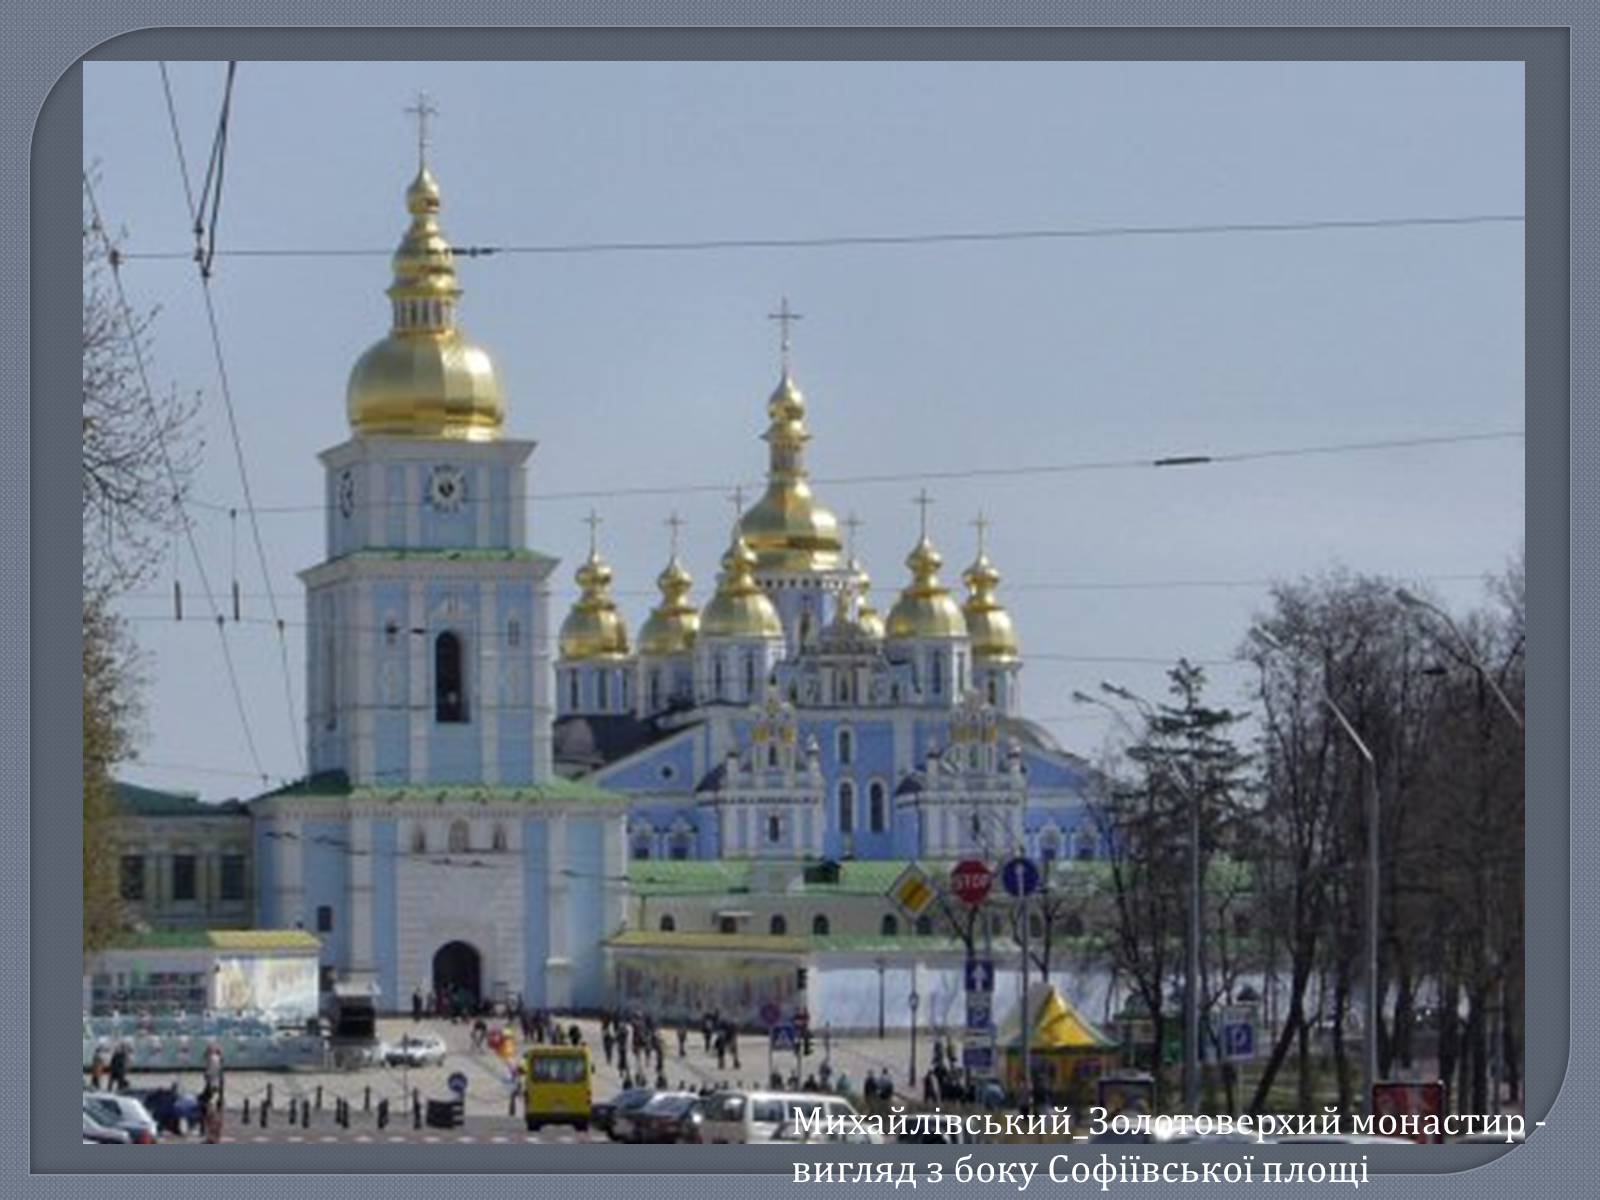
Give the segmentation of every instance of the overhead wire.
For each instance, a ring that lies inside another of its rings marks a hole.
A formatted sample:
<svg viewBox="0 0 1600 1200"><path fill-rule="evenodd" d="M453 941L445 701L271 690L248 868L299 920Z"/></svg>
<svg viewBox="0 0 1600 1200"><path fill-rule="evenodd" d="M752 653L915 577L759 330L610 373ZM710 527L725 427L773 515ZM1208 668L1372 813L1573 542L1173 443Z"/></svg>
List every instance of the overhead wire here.
<svg viewBox="0 0 1600 1200"><path fill-rule="evenodd" d="M256 510L211 287L211 261L215 253L217 222L224 174L228 123L237 62L229 61L221 109L211 155L198 203L190 186L182 140L164 62L161 71L175 151L196 238L195 255L212 348L247 516L272 618L277 623L279 660L290 727L290 740L299 763L304 767L300 725L294 696L285 628L277 603ZM202 229L208 245L201 247ZM240 617L235 599L235 621Z"/></svg>

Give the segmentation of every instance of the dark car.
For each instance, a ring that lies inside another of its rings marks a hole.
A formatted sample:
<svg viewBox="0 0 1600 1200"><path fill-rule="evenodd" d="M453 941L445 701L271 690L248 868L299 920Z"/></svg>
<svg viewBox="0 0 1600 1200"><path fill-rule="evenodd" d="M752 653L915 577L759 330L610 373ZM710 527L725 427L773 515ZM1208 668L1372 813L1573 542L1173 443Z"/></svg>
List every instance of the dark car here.
<svg viewBox="0 0 1600 1200"><path fill-rule="evenodd" d="M663 1092L657 1094L633 1115L632 1122L637 1135L634 1140L650 1143L697 1143L701 1142L702 1096L691 1092Z"/></svg>
<svg viewBox="0 0 1600 1200"><path fill-rule="evenodd" d="M615 1118L620 1113L632 1114L645 1105L656 1094L652 1088L630 1088L620 1092L607 1101L598 1102L591 1106L590 1126L604 1132L611 1140L618 1140L618 1134L615 1129Z"/></svg>
<svg viewBox="0 0 1600 1200"><path fill-rule="evenodd" d="M184 1092L175 1084L167 1088L135 1089L125 1093L141 1101L162 1131L185 1136L200 1128L203 1115L198 1097Z"/></svg>
<svg viewBox="0 0 1600 1200"><path fill-rule="evenodd" d="M611 1117L611 1127L610 1136L613 1140L625 1142L636 1142L640 1140L637 1121L640 1113L650 1100L660 1093L655 1089L632 1089L629 1094L627 1104L620 1103L620 1096L615 1103Z"/></svg>

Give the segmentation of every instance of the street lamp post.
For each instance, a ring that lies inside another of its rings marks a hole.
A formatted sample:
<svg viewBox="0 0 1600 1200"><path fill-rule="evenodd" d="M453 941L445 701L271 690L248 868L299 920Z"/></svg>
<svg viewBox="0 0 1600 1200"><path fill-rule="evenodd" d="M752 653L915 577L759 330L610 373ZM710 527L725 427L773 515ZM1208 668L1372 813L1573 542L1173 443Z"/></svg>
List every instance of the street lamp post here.
<svg viewBox="0 0 1600 1200"><path fill-rule="evenodd" d="M908 1083L913 1090L917 1083L917 1056L916 1051L917 1015L920 998L913 981L913 989L910 993L908 1000L911 1020L910 1029L910 1057Z"/></svg>
<svg viewBox="0 0 1600 1200"><path fill-rule="evenodd" d="M1198 793L1184 774L1169 766L1167 773L1183 794L1186 801L1189 881L1188 930L1185 981L1185 1103L1190 1114L1197 1114L1200 1106L1200 1049L1199 1012L1201 915L1203 898L1200 868L1200 805ZM1132 737L1139 737L1120 709L1097 697L1076 690L1072 695L1075 702L1093 704L1107 709ZM1148 717L1154 712L1153 706L1131 690L1103 681L1101 690L1135 705Z"/></svg>
<svg viewBox="0 0 1600 1200"><path fill-rule="evenodd" d="M1366 1032L1363 1071L1364 1076L1365 1106L1369 1114L1374 1110L1373 1089L1378 1077L1378 1034L1381 1017L1378 988L1379 934L1379 841L1378 818L1380 807L1378 772L1374 755L1328 690L1325 678L1318 683L1322 700L1365 762L1368 769L1369 783L1365 797L1365 819L1367 827L1366 862L1366 989L1365 1004ZM1286 652L1284 644L1263 627L1257 626L1251 630L1251 636L1269 650L1280 654Z"/></svg>
<svg viewBox="0 0 1600 1200"><path fill-rule="evenodd" d="M1447 627L1473 667L1491 690L1504 710L1519 730L1525 730L1524 719L1486 666L1479 658L1471 642L1447 612L1404 588L1397 588L1394 595L1406 608L1425 611L1435 616Z"/></svg>

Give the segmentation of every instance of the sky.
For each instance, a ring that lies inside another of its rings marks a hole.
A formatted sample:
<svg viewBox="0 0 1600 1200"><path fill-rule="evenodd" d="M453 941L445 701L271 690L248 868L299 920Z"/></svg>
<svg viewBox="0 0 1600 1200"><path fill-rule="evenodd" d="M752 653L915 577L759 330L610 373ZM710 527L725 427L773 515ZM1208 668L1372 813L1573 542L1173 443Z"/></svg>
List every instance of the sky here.
<svg viewBox="0 0 1600 1200"><path fill-rule="evenodd" d="M1070 700L1107 678L1155 700L1179 655L1208 663L1214 701L1248 709L1249 671L1233 660L1273 581L1341 568L1393 576L1460 610L1477 604L1524 538L1524 447L1520 438L1195 466L945 478L946 472L1229 453L1516 430L1523 428L1523 226L1501 223L845 247L507 255L459 260L464 330L493 355L508 402L507 435L532 439L530 544L561 557L553 618L565 614L593 503L622 608L635 629L653 601L675 508L698 601L708 598L733 512L722 492L763 479L765 406L779 366L772 312L784 295L804 318L794 326L794 372L808 399L816 493L842 519L852 511L881 612L905 581L923 483L934 499L928 522L952 586L973 555L978 511L1024 646L1023 708L1070 750L1093 757L1116 730L1109 715ZM454 244L539 245L1450 217L1523 212L1523 79L1519 63L242 63L233 89L213 294L246 468L288 644L295 713L304 714L302 571L323 557L319 452L346 439L345 384L353 361L388 329L386 256L226 257L240 248L393 249L406 225L402 194L416 167L415 92L437 104L429 160L443 188L442 226ZM300 773L304 729L293 723L273 626L230 625L253 757L188 552L176 558L189 620L172 621L172 560L122 604L144 656L145 718L129 780L224 798ZM132 258L122 273L134 306L159 306L150 371L157 387L198 394L205 453L193 496L241 510L236 541L225 512L193 508L207 572L221 591L237 576L248 618L269 616L193 263ZM191 249L190 220L157 63L93 62L84 66L84 153L102 210L130 253ZM195 183L208 155L222 94L223 63L168 63L178 127ZM678 495L562 499L558 494L656 486L698 488ZM921 473L933 478L831 485L826 478Z"/></svg>

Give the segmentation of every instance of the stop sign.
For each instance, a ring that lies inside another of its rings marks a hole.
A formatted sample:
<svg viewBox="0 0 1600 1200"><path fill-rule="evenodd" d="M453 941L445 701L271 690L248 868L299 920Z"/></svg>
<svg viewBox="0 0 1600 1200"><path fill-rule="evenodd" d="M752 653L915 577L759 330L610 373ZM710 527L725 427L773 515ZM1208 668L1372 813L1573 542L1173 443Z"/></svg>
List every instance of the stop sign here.
<svg viewBox="0 0 1600 1200"><path fill-rule="evenodd" d="M991 890L993 875L989 867L980 860L969 859L958 862L952 870L951 881L952 891L962 903L972 906L982 903Z"/></svg>

